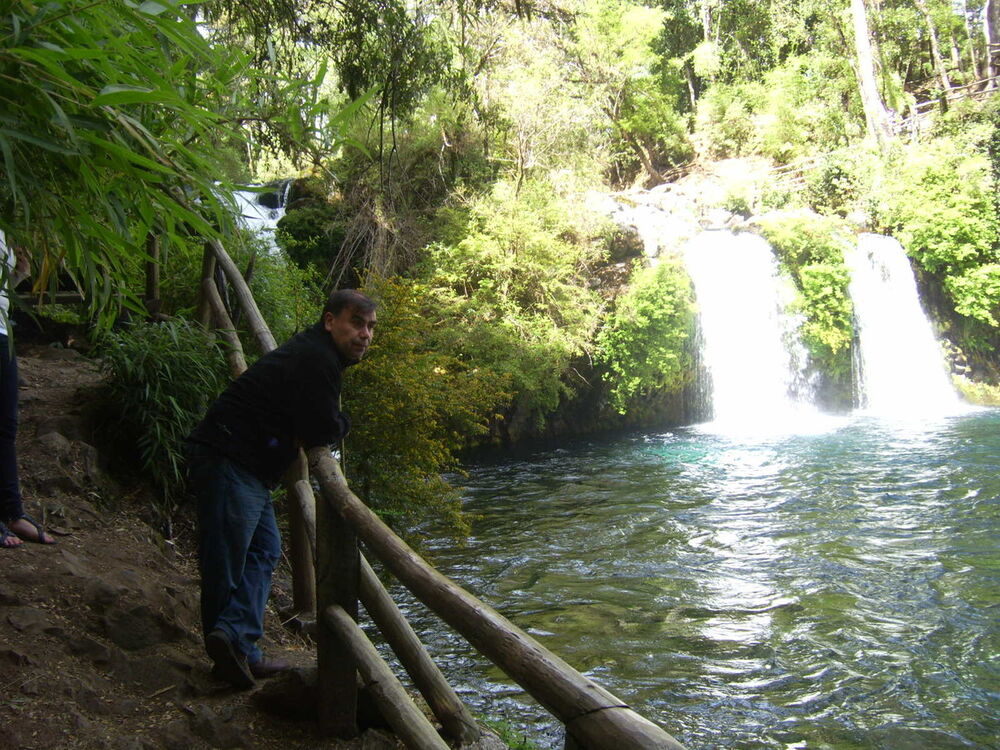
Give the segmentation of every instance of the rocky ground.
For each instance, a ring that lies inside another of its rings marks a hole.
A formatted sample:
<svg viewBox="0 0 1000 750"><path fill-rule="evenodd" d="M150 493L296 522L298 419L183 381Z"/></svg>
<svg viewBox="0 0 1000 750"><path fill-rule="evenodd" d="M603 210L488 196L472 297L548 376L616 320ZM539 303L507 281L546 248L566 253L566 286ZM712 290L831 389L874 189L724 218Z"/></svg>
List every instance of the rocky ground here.
<svg viewBox="0 0 1000 750"><path fill-rule="evenodd" d="M88 413L102 378L96 366L71 348L22 343L18 346L21 371L21 424L18 441L20 470L27 511L46 524L59 542L54 547L27 543L16 549L0 549L0 748L315 748L396 748L398 743L386 732L373 729L349 743L321 739L315 723L277 714L274 682L239 693L212 679L198 632L197 576L190 536L182 530L175 542L167 543L141 519L148 488L108 477ZM304 677L316 658L310 642L283 629L275 611L269 611L263 648L270 654L285 657L302 670L292 678ZM287 596L288 583L278 575L276 596Z"/></svg>

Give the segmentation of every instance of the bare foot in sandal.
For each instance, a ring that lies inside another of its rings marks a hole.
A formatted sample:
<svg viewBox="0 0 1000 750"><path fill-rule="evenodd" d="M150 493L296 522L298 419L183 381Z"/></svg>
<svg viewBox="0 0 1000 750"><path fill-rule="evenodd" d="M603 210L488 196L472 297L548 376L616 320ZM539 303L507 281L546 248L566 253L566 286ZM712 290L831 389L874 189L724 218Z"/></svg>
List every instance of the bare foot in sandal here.
<svg viewBox="0 0 1000 750"><path fill-rule="evenodd" d="M56 544L55 540L51 535L44 531L43 527L36 522L26 514L6 524L10 531L22 540L49 545Z"/></svg>
<svg viewBox="0 0 1000 750"><path fill-rule="evenodd" d="M22 540L7 528L8 527L0 521L0 548L13 548L23 544Z"/></svg>

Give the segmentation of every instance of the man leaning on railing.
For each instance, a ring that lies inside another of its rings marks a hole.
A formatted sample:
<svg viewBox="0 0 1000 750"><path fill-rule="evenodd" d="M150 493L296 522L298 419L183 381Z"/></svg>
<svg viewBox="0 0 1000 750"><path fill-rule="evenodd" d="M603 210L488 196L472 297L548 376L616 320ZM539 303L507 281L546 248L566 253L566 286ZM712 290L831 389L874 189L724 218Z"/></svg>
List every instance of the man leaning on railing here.
<svg viewBox="0 0 1000 750"><path fill-rule="evenodd" d="M299 449L334 444L346 434L350 424L339 405L343 369L362 360L371 342L376 321L375 302L356 290L340 290L331 294L317 323L265 355L226 388L188 439L188 470L190 487L198 502L198 533L202 623L206 650L214 664L213 675L241 690L253 687L257 678L269 677L290 667L283 661L265 658L256 644L263 632L263 619L274 569L280 556L280 538L269 493L297 458Z"/></svg>

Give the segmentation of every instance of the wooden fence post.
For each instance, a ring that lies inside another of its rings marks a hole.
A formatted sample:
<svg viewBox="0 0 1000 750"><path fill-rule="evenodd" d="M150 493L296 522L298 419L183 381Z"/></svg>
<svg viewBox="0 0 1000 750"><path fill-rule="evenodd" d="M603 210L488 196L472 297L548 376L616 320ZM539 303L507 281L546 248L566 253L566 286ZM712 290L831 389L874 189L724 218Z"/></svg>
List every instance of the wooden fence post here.
<svg viewBox="0 0 1000 750"><path fill-rule="evenodd" d="M310 530L310 525L315 526L315 499L308 481L308 465L302 450L284 478L288 502L290 563L292 568L293 600L294 608L300 615L304 613L313 616L316 611L315 542L314 531Z"/></svg>
<svg viewBox="0 0 1000 750"><path fill-rule="evenodd" d="M323 629L330 628L355 656L365 686L397 736L412 750L449 750L449 746L438 734L429 721L415 704L353 618L336 605L323 610Z"/></svg>
<svg viewBox="0 0 1000 750"><path fill-rule="evenodd" d="M415 595L566 725L568 734L581 746L590 750L604 750L608 748L641 748L645 750L683 750L683 746L661 728L639 715L621 700L573 668L490 607L470 594L422 560L350 491L339 468L326 449L309 450L310 470L321 486L324 502L317 507L333 506L356 531L358 536Z"/></svg>
<svg viewBox="0 0 1000 750"><path fill-rule="evenodd" d="M317 503L316 514L317 535L316 548L316 582L318 612L324 612L332 606L340 606L352 619L357 620L360 559L356 535L351 526L344 521L328 502ZM322 625L316 630L317 646L319 721L321 734L346 739L357 736L357 668L353 654L331 629Z"/></svg>
<svg viewBox="0 0 1000 750"><path fill-rule="evenodd" d="M435 716L441 724L447 736L464 744L469 744L479 739L482 735L481 729L473 716L448 683L421 643L418 637L381 583L366 559L361 556L360 598L366 610L408 673Z"/></svg>

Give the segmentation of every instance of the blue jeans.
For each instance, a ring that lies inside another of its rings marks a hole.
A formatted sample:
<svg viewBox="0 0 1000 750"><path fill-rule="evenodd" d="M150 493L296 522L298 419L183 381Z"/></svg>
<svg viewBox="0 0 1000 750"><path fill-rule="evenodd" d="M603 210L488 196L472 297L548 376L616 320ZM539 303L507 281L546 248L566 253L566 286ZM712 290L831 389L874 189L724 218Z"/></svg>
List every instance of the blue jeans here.
<svg viewBox="0 0 1000 750"><path fill-rule="evenodd" d="M0 333L0 521L7 522L17 519L24 513L19 484L16 448L16 438L18 423L18 365L7 335Z"/></svg>
<svg viewBox="0 0 1000 750"><path fill-rule="evenodd" d="M263 657L255 642L262 636L265 607L270 593L272 575L281 554L280 538L269 491L260 480L240 466L206 446L191 444L188 453L188 483L198 502L198 531L202 626L205 636L216 629L223 630L251 665Z"/></svg>

